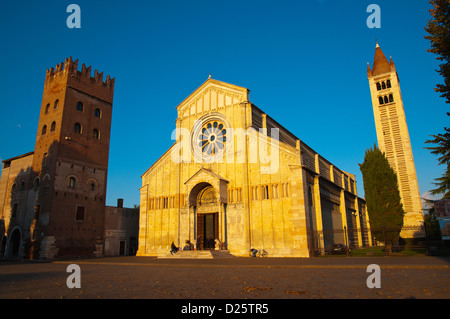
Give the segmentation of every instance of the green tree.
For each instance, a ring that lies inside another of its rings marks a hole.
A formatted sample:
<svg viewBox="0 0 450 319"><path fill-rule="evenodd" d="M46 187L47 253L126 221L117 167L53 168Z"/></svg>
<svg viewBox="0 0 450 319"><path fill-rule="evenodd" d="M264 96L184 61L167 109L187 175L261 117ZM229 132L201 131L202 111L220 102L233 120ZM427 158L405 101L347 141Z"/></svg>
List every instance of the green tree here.
<svg viewBox="0 0 450 319"><path fill-rule="evenodd" d="M444 127L445 133L436 135L431 135L432 139L425 141L425 143L430 144L434 144L437 146L431 147L425 147L425 149L430 149L432 154L439 156L438 159L439 165L447 166L444 173L441 177L435 179L436 182L434 184L439 187L431 191L431 195L436 195L443 194L443 198L450 198L450 128ZM450 112L446 114L450 116Z"/></svg>
<svg viewBox="0 0 450 319"><path fill-rule="evenodd" d="M442 61L437 72L444 78L444 84L437 84L435 91L439 93L446 99L446 103L450 103L450 0L429 0L432 7L429 11L432 18L428 22L425 28L429 35L425 36L431 43L431 49L426 50L437 55L437 60ZM431 153L440 156L438 159L440 165L446 166L444 174L440 177L435 179L437 188L431 191L433 195L443 194L443 198L450 198L450 128L444 127L444 134L431 135L432 139L425 141L426 144L434 144L437 146L424 148L431 150ZM450 115L447 111L447 115Z"/></svg>
<svg viewBox="0 0 450 319"><path fill-rule="evenodd" d="M437 60L442 61L437 72L444 78L444 84L437 84L435 90L442 95L440 96L445 98L447 103L450 103L450 4L449 0L429 0L432 7L429 11L431 15L432 19L429 20L425 28L429 35L424 38L430 40L431 44L431 49L426 50L437 55Z"/></svg>
<svg viewBox="0 0 450 319"><path fill-rule="evenodd" d="M434 205L434 201L430 200L425 200L429 203L427 204L433 205L428 209L428 213L424 215L424 222L427 234L427 238L433 240L437 240L441 239L440 226L438 220L436 219Z"/></svg>
<svg viewBox="0 0 450 319"><path fill-rule="evenodd" d="M371 231L376 240L383 242L385 245L385 254L389 253L393 241L397 240L403 225L403 218L405 213L402 206L396 173L391 167L385 155L374 145L373 149L366 150L363 164L359 164L363 177L365 195Z"/></svg>

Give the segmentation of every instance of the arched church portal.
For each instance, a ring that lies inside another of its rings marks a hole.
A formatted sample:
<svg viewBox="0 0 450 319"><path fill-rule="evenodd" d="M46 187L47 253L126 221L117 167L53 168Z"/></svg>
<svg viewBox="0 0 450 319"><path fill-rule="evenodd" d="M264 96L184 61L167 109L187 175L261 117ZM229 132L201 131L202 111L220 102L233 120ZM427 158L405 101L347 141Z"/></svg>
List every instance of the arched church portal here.
<svg viewBox="0 0 450 319"><path fill-rule="evenodd" d="M193 202L195 209L195 236L196 246L198 250L216 249L220 240L219 228L220 204L217 195L217 193L213 186L208 183L200 183L192 190L190 198Z"/></svg>

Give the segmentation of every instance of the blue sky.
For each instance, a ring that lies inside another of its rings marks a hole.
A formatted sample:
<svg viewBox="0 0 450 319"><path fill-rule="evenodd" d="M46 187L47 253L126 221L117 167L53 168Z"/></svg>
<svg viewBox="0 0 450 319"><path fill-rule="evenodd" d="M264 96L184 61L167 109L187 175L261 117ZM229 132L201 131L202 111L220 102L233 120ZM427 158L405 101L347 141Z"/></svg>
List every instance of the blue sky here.
<svg viewBox="0 0 450 319"><path fill-rule="evenodd" d="M175 126L176 106L207 79L209 73L215 79L249 88L251 101L336 166L357 176L358 194L364 195L362 177L358 164L363 162L364 152L377 142L367 74L367 63L373 64L376 39L387 57L392 56L397 67L421 194L433 188L433 180L445 171L437 163L436 157L423 147L430 134L443 133L443 126L448 126L448 107L434 90L435 84L443 82L436 71L438 64L436 56L426 51L429 45L424 28L429 17L429 1L327 0L295 1L134 1L10 1L0 0L0 85L1 95L0 112L0 159L4 160L33 150L35 141L46 69L53 67L69 56L97 69L116 78L110 150L107 199L107 205L115 205L117 198L124 198L127 207L139 204L140 176L172 145L171 134ZM381 29L371 29L366 26L367 5L377 3L381 9ZM68 29L66 7L73 2L81 7L81 29Z"/></svg>

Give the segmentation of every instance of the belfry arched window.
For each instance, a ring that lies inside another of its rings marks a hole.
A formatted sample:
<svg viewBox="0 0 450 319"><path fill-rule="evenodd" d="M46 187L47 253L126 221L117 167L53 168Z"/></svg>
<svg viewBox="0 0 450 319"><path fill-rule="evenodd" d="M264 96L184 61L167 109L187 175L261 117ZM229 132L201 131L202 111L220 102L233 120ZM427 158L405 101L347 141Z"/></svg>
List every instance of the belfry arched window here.
<svg viewBox="0 0 450 319"><path fill-rule="evenodd" d="M41 135L45 135L47 131L47 127L45 124L42 128Z"/></svg>
<svg viewBox="0 0 450 319"><path fill-rule="evenodd" d="M389 103L389 101L387 96L384 96L384 103Z"/></svg>
<svg viewBox="0 0 450 319"><path fill-rule="evenodd" d="M82 128L80 123L75 123L73 129L74 132L77 133L81 134L82 132Z"/></svg>
<svg viewBox="0 0 450 319"><path fill-rule="evenodd" d="M389 94L389 102L394 102L393 94Z"/></svg>
<svg viewBox="0 0 450 319"><path fill-rule="evenodd" d="M51 124L50 132L51 131L55 131L56 123L54 120Z"/></svg>
<svg viewBox="0 0 450 319"><path fill-rule="evenodd" d="M82 102L78 102L76 108L77 111L81 111L82 113L83 109L83 103Z"/></svg>
<svg viewBox="0 0 450 319"><path fill-rule="evenodd" d="M384 104L384 101L382 96L380 96L379 99L379 104L382 105Z"/></svg>
<svg viewBox="0 0 450 319"><path fill-rule="evenodd" d="M391 88L391 82L389 78L386 82L386 84L387 88Z"/></svg>
<svg viewBox="0 0 450 319"><path fill-rule="evenodd" d="M379 82L377 82L376 85L378 91L381 90L381 86Z"/></svg>

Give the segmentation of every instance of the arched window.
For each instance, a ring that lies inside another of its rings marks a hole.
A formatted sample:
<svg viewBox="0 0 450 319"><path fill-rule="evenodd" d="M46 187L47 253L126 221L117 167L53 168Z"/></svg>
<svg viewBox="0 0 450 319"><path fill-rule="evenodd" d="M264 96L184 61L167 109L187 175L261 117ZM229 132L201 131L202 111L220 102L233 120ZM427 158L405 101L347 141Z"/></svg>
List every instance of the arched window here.
<svg viewBox="0 0 450 319"><path fill-rule="evenodd" d="M384 81L382 83L382 89L386 89L386 85Z"/></svg>
<svg viewBox="0 0 450 319"><path fill-rule="evenodd" d="M40 181L39 177L36 177L33 184L34 191L37 191L39 187Z"/></svg>
<svg viewBox="0 0 450 319"><path fill-rule="evenodd" d="M50 105L51 104L47 104L45 108L45 114L48 114Z"/></svg>
<svg viewBox="0 0 450 319"><path fill-rule="evenodd" d="M96 108L94 112L94 116L100 118L101 118L101 110L98 108Z"/></svg>
<svg viewBox="0 0 450 319"><path fill-rule="evenodd" d="M94 182L93 181L90 185L90 191L92 191L92 192L96 190L96 186Z"/></svg>
<svg viewBox="0 0 450 319"><path fill-rule="evenodd" d="M378 91L381 90L381 86L379 82L377 82L376 85Z"/></svg>
<svg viewBox="0 0 450 319"><path fill-rule="evenodd" d="M380 105L384 104L384 101L382 96L380 96L379 99L379 103Z"/></svg>
<svg viewBox="0 0 450 319"><path fill-rule="evenodd" d="M44 135L45 135L47 130L47 126L45 124L42 128L41 134Z"/></svg>
<svg viewBox="0 0 450 319"><path fill-rule="evenodd" d="M83 109L83 103L82 102L78 102L76 108L77 111L81 111L82 113Z"/></svg>
<svg viewBox="0 0 450 319"><path fill-rule="evenodd" d="M394 94L389 94L389 102L394 102L393 95Z"/></svg>
<svg viewBox="0 0 450 319"><path fill-rule="evenodd" d="M15 194L15 193L17 190L17 184L15 183L14 182L11 188L11 194Z"/></svg>
<svg viewBox="0 0 450 319"><path fill-rule="evenodd" d="M384 96L384 103L389 103L389 101L387 96Z"/></svg>
<svg viewBox="0 0 450 319"><path fill-rule="evenodd" d="M387 88L391 88L391 82L389 78L386 82Z"/></svg>
<svg viewBox="0 0 450 319"><path fill-rule="evenodd" d="M72 176L70 177L69 177L68 181L68 185L66 185L70 188L75 188L76 186L76 178Z"/></svg>
<svg viewBox="0 0 450 319"><path fill-rule="evenodd" d="M54 104L54 109L57 109L59 102L59 100L56 100Z"/></svg>
<svg viewBox="0 0 450 319"><path fill-rule="evenodd" d="M100 140L100 134L98 129L93 129L93 138L98 140L99 138Z"/></svg>
<svg viewBox="0 0 450 319"><path fill-rule="evenodd" d="M50 131L55 131L56 124L54 120L51 125Z"/></svg>
<svg viewBox="0 0 450 319"><path fill-rule="evenodd" d="M80 134L82 133L82 128L80 123L75 123L73 129L74 132Z"/></svg>

